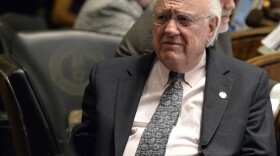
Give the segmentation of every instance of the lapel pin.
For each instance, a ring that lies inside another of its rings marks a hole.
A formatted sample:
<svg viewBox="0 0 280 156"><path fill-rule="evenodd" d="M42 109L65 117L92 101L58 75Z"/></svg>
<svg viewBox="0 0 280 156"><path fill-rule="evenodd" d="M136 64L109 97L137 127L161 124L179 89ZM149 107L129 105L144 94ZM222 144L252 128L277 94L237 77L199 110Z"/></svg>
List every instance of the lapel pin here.
<svg viewBox="0 0 280 156"><path fill-rule="evenodd" d="M225 92L221 92L220 91L219 96L223 99L227 98L227 94Z"/></svg>

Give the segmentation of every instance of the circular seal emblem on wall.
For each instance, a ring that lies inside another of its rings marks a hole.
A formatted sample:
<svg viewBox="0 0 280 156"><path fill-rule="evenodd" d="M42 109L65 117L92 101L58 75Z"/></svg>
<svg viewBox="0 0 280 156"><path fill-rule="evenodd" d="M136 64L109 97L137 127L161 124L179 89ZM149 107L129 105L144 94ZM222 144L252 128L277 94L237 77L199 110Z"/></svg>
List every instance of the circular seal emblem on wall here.
<svg viewBox="0 0 280 156"><path fill-rule="evenodd" d="M74 47L72 46L63 46L55 51L51 57L49 65L49 69L51 74L51 78L52 78L54 82L62 91L75 96L82 96L85 88L88 83L88 80L91 67L93 63L98 61L104 59L104 56L100 53L94 52L94 50L84 49L83 49L82 45L80 48L72 49L66 48L69 47Z"/></svg>

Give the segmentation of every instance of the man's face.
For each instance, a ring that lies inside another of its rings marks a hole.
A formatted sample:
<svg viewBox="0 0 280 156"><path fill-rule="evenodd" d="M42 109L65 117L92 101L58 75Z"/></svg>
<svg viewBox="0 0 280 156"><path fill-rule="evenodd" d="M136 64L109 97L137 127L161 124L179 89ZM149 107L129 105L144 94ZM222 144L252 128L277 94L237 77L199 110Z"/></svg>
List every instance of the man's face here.
<svg viewBox="0 0 280 156"><path fill-rule="evenodd" d="M219 27L218 32L221 33L227 31L229 26L230 17L232 13L233 9L235 9L235 4L234 0L220 0L222 8L222 12L221 23Z"/></svg>
<svg viewBox="0 0 280 156"><path fill-rule="evenodd" d="M208 0L158 0L155 5L154 16L154 21L153 42L155 51L158 59L170 70L183 73L188 71L195 67L199 62L204 52L205 46L214 33L217 26L217 17L210 17L208 11Z"/></svg>

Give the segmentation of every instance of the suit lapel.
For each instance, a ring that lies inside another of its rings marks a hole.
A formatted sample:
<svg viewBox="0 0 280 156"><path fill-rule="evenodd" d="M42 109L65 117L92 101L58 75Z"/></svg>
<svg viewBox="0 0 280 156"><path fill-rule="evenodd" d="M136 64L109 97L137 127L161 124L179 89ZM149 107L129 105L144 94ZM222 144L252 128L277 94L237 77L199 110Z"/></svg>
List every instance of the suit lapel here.
<svg viewBox="0 0 280 156"><path fill-rule="evenodd" d="M203 108L201 128L200 142L200 146L203 150L203 146L207 145L213 136L221 120L225 110L231 93L231 89L233 84L233 80L228 73L230 72L225 63L223 63L223 59L219 57L212 51L208 50L207 55L207 69L206 80L204 101Z"/></svg>
<svg viewBox="0 0 280 156"><path fill-rule="evenodd" d="M154 60L154 55L145 55L147 56L141 57L137 63L130 66L125 72L125 76L119 79L118 84L117 97L116 101L115 116L114 130L115 150L115 155L122 155L128 139L134 119L137 110L138 104L142 94L145 84L146 80L151 69L153 58Z"/></svg>

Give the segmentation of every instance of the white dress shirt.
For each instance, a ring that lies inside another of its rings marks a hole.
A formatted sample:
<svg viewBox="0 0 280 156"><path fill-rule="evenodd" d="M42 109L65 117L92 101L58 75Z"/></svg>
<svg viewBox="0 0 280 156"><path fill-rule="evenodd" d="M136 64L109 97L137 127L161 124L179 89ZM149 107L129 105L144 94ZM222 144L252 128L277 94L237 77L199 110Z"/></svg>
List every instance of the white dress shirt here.
<svg viewBox="0 0 280 156"><path fill-rule="evenodd" d="M205 69L206 61L206 56L205 51L199 64L195 68L188 72L184 74L184 82L182 81L184 91L182 103L182 108L176 126L172 130L168 141L165 155L170 156L187 156L198 155L200 152L199 145L201 120L203 99L204 98L205 78L206 73ZM159 103L162 94L169 84L168 77L170 72L160 61L156 61L150 74L145 85L145 87L141 97L132 128L124 153L124 156L130 156L135 155L141 136L146 126L152 117Z"/></svg>

